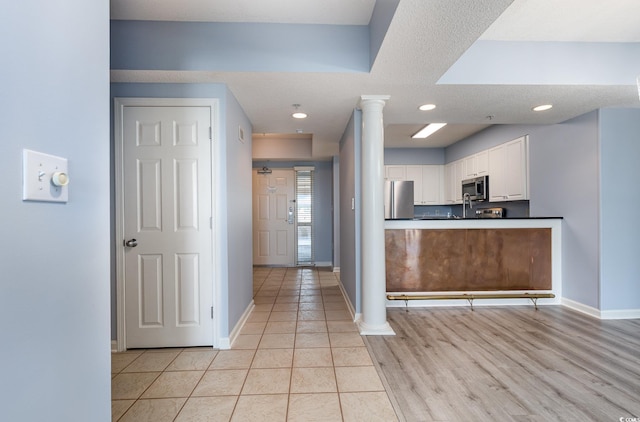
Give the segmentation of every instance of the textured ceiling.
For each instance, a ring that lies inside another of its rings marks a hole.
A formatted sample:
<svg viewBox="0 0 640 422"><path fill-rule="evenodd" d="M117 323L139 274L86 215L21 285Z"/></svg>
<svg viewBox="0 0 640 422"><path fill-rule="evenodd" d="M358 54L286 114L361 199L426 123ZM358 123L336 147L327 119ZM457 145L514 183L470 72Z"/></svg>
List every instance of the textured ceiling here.
<svg viewBox="0 0 640 422"><path fill-rule="evenodd" d="M255 133L293 133L299 131L313 135L314 153L318 158L329 156L337 151L337 144L361 95L374 94L391 95L384 110L385 142L388 147L440 147L448 145L492 124L549 124L558 123L601 107L638 105L638 92L634 79L619 85L598 82L596 74L589 84L493 84L459 83L438 84L439 79L478 41L539 41L638 42L640 3L636 0L564 0L560 2L553 0L476 0L472 2L452 2L448 0L401 0L369 73L310 73L112 70L112 82L221 82L227 84L249 117ZM201 21L347 24L365 25L369 22L375 2L371 0L219 0L215 1L193 0L187 2L175 0L111 0L112 19L141 20L194 20ZM430 122L446 122L450 124L431 138L417 142L409 138L420 126ZM310 117L302 122L290 118L291 104L301 104ZM530 108L541 103L554 103L554 109L543 113L533 113ZM563 62L545 63L545 70L550 73L562 71ZM418 111L417 106L433 102L439 106L431 112ZM536 61L546 60L542 54Z"/></svg>
<svg viewBox="0 0 640 422"><path fill-rule="evenodd" d="M483 35L481 39L516 41L551 41L574 42L640 42L640 1L634 0L596 1L590 0L548 0L520 1L516 0Z"/></svg>

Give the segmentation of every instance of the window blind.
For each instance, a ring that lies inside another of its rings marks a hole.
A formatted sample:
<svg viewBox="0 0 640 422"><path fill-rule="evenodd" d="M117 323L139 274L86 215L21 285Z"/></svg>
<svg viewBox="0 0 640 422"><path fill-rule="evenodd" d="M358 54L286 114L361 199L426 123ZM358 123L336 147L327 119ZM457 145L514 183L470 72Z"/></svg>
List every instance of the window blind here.
<svg viewBox="0 0 640 422"><path fill-rule="evenodd" d="M296 235L297 265L310 265L314 263L313 232L313 214L314 192L313 185L314 180L312 167L296 167L295 189L296 203Z"/></svg>

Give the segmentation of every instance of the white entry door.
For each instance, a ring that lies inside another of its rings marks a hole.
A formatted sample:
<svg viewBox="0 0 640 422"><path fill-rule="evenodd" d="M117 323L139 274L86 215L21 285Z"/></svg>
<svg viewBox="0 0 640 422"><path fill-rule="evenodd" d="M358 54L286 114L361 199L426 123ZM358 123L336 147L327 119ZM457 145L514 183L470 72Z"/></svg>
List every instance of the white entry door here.
<svg viewBox="0 0 640 422"><path fill-rule="evenodd" d="M213 344L212 297L213 282L212 231L211 227L212 207L212 176L210 131L211 123L211 107L149 106L125 106L122 118L122 149L124 261L126 348L205 346Z"/></svg>
<svg viewBox="0 0 640 422"><path fill-rule="evenodd" d="M253 261L255 265L295 266L295 245L294 238L295 216L295 175L293 169L273 169L271 174L259 174L255 169L253 176Z"/></svg>

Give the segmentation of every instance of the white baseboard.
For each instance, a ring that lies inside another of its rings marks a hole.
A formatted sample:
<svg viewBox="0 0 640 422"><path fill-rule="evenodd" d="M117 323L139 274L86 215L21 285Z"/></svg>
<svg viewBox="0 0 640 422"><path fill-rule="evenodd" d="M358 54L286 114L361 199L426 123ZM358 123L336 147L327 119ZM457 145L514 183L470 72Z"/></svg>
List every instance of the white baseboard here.
<svg viewBox="0 0 640 422"><path fill-rule="evenodd" d="M333 267L333 272L335 273L339 273L340 271L340 267Z"/></svg>
<svg viewBox="0 0 640 422"><path fill-rule="evenodd" d="M622 310L600 311L601 319L605 320L616 319L640 319L640 309L632 309L628 310Z"/></svg>
<svg viewBox="0 0 640 422"><path fill-rule="evenodd" d="M332 264L334 264L330 261L316 261L315 263L314 261L314 266L317 267L332 267Z"/></svg>
<svg viewBox="0 0 640 422"><path fill-rule="evenodd" d="M599 310L590 306L566 298L562 298L561 304L564 306L592 317L600 319L601 318Z"/></svg>
<svg viewBox="0 0 640 422"><path fill-rule="evenodd" d="M255 307L254 301L252 300L233 329L228 338L219 338L219 349L225 350L230 349L234 342L237 338L249 317L251 313Z"/></svg>
<svg viewBox="0 0 640 422"><path fill-rule="evenodd" d="M118 351L117 340L112 340L111 343L111 352L114 353Z"/></svg>
<svg viewBox="0 0 640 422"><path fill-rule="evenodd" d="M562 305L577 311L602 320L634 319L640 319L640 309L612 310L607 310L603 311L563 297L562 301Z"/></svg>
<svg viewBox="0 0 640 422"><path fill-rule="evenodd" d="M341 280L338 279L338 285L342 294L346 304L347 304L348 310L351 316L352 316L352 320L355 321L355 316L356 316L354 307L353 306L346 291L343 286Z"/></svg>

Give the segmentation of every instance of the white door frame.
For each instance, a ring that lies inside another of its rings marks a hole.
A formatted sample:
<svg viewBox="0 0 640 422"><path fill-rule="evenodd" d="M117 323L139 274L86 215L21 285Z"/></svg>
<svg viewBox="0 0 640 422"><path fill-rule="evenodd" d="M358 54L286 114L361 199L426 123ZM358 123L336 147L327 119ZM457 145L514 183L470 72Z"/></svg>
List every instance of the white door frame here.
<svg viewBox="0 0 640 422"><path fill-rule="evenodd" d="M124 259L124 206L123 129L123 121L125 106L139 106L210 107L211 113L211 154L212 178L211 182L212 196L212 258L212 288L214 309L213 314L213 328L212 339L214 348L219 347L219 326L221 319L221 271L219 246L221 242L221 234L220 207L215 205L220 204L220 166L219 99L210 98L114 98L115 201L115 246L116 260L117 344L117 352L126 350L125 308Z"/></svg>

